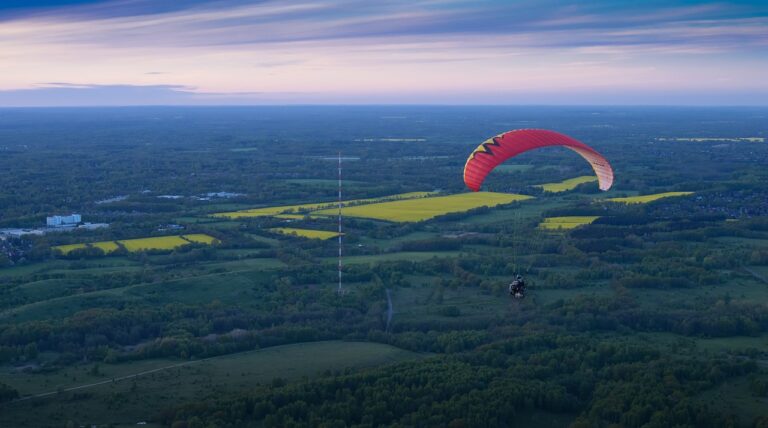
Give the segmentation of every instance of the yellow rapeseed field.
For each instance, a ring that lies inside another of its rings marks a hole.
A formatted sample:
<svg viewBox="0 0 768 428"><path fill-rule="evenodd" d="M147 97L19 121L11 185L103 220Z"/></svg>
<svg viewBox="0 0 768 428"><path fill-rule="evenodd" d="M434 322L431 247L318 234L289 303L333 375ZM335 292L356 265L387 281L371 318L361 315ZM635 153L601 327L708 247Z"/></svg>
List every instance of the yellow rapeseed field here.
<svg viewBox="0 0 768 428"><path fill-rule="evenodd" d="M98 242L91 244L94 247L100 248L106 254L110 253L118 249L120 247L113 241L101 241L103 242Z"/></svg>
<svg viewBox="0 0 768 428"><path fill-rule="evenodd" d="M205 234L189 234L180 236L170 236L143 238L114 241L104 241L87 244L83 243L57 246L53 247L54 250L59 250L65 255L74 250L89 247L96 247L101 249L107 254L119 249L118 243L124 246L128 251L132 252L144 250L169 250L192 243L199 243L211 245L217 242L215 238Z"/></svg>
<svg viewBox="0 0 768 428"><path fill-rule="evenodd" d="M65 245L55 246L52 249L57 250L66 255L67 254L72 251L83 248L85 248L88 246L85 244L67 244L69 245Z"/></svg>
<svg viewBox="0 0 768 428"><path fill-rule="evenodd" d="M346 207L343 212L345 216L367 218L397 222L416 222L430 219L443 214L462 212L485 206L492 207L517 201L525 200L532 198L526 195L485 192L473 192L443 196L383 202L359 206ZM318 215L335 215L335 210L323 210L315 212Z"/></svg>
<svg viewBox="0 0 768 428"><path fill-rule="evenodd" d="M211 245L217 242L215 238L205 234L188 234L186 235L182 235L182 238L190 242L206 244Z"/></svg>
<svg viewBox="0 0 768 428"><path fill-rule="evenodd" d="M243 210L231 212L226 212L211 214L215 217L222 217L232 219L254 217L286 215L297 215L303 212L307 212L333 208L337 206L337 202L332 202L313 203L297 205L281 206L259 208ZM436 192L412 192L408 193L398 194L383 197L342 201L342 206L358 205L374 203L383 201L409 199L420 198L432 195Z"/></svg>
<svg viewBox="0 0 768 428"><path fill-rule="evenodd" d="M304 219L305 215L301 214L278 214L273 217L277 218L286 219L296 220L300 220Z"/></svg>
<svg viewBox="0 0 768 428"><path fill-rule="evenodd" d="M294 235L306 238L315 239L329 239L334 238L339 236L338 232L323 231L317 230L304 229L294 228L271 228L270 231L282 234L289 235Z"/></svg>
<svg viewBox="0 0 768 428"><path fill-rule="evenodd" d="M583 225L590 224L599 218L599 216L565 216L561 217L552 217L546 218L537 226L541 229L550 230L562 230L573 229Z"/></svg>
<svg viewBox="0 0 768 428"><path fill-rule="evenodd" d="M113 241L102 241L89 244L82 243L78 244L73 244L57 246L54 246L53 249L61 251L65 255L74 250L89 247L94 247L99 248L106 254L113 252L119 248L117 244Z"/></svg>
<svg viewBox="0 0 768 428"><path fill-rule="evenodd" d="M138 239L123 240L117 241L121 244L129 251L132 252L144 250L170 250L190 243L186 240L179 236L163 236L161 237L140 238Z"/></svg>
<svg viewBox="0 0 768 428"><path fill-rule="evenodd" d="M665 192L663 193L626 197L608 198L607 201L620 203L631 204L647 203L655 201L663 198L681 196L685 196L693 194L693 192Z"/></svg>
<svg viewBox="0 0 768 428"><path fill-rule="evenodd" d="M596 182L598 181L597 177L593 176L581 176L569 179L559 182L549 183L533 186L541 188L546 192L551 192L556 193L571 190L583 183Z"/></svg>

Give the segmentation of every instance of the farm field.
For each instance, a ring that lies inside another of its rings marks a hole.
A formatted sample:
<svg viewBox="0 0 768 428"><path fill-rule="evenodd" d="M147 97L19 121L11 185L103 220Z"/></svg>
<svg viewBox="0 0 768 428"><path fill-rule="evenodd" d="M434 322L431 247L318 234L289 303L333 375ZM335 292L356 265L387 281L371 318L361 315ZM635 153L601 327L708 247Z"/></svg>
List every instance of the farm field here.
<svg viewBox="0 0 768 428"><path fill-rule="evenodd" d="M301 220L305 218L305 214L278 214L273 216L276 218L284 219L297 220Z"/></svg>
<svg viewBox="0 0 768 428"><path fill-rule="evenodd" d="M527 195L486 192L474 192L443 196L395 201L348 207L343 212L345 216L367 218L395 222L417 222L427 220L444 214L462 212L485 206L490 207L531 199L533 197ZM333 210L323 210L315 212L318 215L334 215Z"/></svg>
<svg viewBox="0 0 768 428"><path fill-rule="evenodd" d="M217 240L213 237L208 235L202 234L186 234L181 236L182 238L188 241L195 243L200 243L209 245L213 245Z"/></svg>
<svg viewBox="0 0 768 428"><path fill-rule="evenodd" d="M130 252L134 252L144 250L171 250L178 247L189 244L191 242L180 236L165 236L161 237L155 237L135 239L116 241L121 244Z"/></svg>
<svg viewBox="0 0 768 428"><path fill-rule="evenodd" d="M667 192L654 194L633 196L629 197L623 197L609 198L605 201L620 203L629 204L638 204L649 203L661 199L673 197L686 196L693 194L693 192L678 191L676 192Z"/></svg>
<svg viewBox="0 0 768 428"><path fill-rule="evenodd" d="M294 214L298 212L312 212L337 206L338 202L333 201L328 202L281 206L258 208L227 212L216 213L211 215L215 217L221 217L233 219L254 217L273 216L280 214ZM396 194L382 197L361 199L342 201L342 206L356 205L377 203L381 201L400 200L419 198L430 196L435 192L407 192L409 193Z"/></svg>
<svg viewBox="0 0 768 428"><path fill-rule="evenodd" d="M124 246L128 252L133 252L147 250L171 250L192 243L199 243L211 245L215 243L216 239L208 235L202 234L191 234L187 235L175 235L159 237L141 238L125 240L96 242L88 244L72 244L52 247L65 255L72 251L89 247L93 247L102 249L106 255L118 249L120 245Z"/></svg>
<svg viewBox="0 0 768 428"><path fill-rule="evenodd" d="M562 217L552 217L546 218L540 223L538 227L545 230L569 230L583 225L590 224L599 218L599 216L564 216Z"/></svg>
<svg viewBox="0 0 768 428"><path fill-rule="evenodd" d="M315 377L326 371L343 371L347 369L360 369L422 358L423 355L383 344L361 342L322 341L279 346L200 360L156 359L116 364L99 364L94 375L94 363L62 370L50 376L41 374L37 378L28 374L0 372L0 381L18 388L23 396L37 394L107 381L103 384L35 399L5 405L0 415L0 426L58 427L56 420L81 420L86 416L91 423L117 423L134 425L139 422L153 419L160 411L175 403L204 399L269 384L276 378L291 381ZM93 410L100 402L113 400L121 396L120 410L104 408L102 413L94 414ZM129 377L143 372L141 376ZM109 380L125 378L114 382Z"/></svg>
<svg viewBox="0 0 768 428"><path fill-rule="evenodd" d="M547 183L533 186L540 188L546 192L557 193L566 191L571 190L575 188L579 185L585 183L596 182L598 181L597 177L593 176L581 176L569 179L559 182Z"/></svg>
<svg viewBox="0 0 768 428"><path fill-rule="evenodd" d="M119 247L117 243L113 241L103 241L89 244L79 243L81 244L72 244L53 247L55 249L59 250L65 255L74 250L87 248L92 247L101 249L106 255L118 249Z"/></svg>
<svg viewBox="0 0 768 428"><path fill-rule="evenodd" d="M314 239L321 239L321 240L334 238L339 236L339 232L333 232L327 231L306 229L294 228L273 228L268 230L273 232L291 236L291 235L305 238Z"/></svg>

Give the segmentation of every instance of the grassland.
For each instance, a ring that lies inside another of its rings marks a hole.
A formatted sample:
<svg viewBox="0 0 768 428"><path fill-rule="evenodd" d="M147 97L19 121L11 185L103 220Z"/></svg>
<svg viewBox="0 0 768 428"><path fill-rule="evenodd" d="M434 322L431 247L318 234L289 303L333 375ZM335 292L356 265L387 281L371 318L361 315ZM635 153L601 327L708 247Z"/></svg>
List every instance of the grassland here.
<svg viewBox="0 0 768 428"><path fill-rule="evenodd" d="M540 188L546 192L557 193L566 191L571 190L580 185L585 183L596 182L598 181L597 177L593 176L580 176L574 178L568 179L560 182L548 183L543 184L534 186Z"/></svg>
<svg viewBox="0 0 768 428"><path fill-rule="evenodd" d="M583 225L590 224L600 217L598 216L565 216L563 217L552 217L546 218L540 223L538 227L545 230L569 230Z"/></svg>
<svg viewBox="0 0 768 428"><path fill-rule="evenodd" d="M328 209L337 206L337 202L331 201L330 202L314 203L296 205L278 206L250 209L228 212L224 212L212 214L212 216L234 219L242 218L272 216L316 211L324 209ZM370 204L384 201L401 200L421 198L433 195L435 192L411 192L376 198L358 199L354 200L342 201L343 206Z"/></svg>
<svg viewBox="0 0 768 428"><path fill-rule="evenodd" d="M348 368L356 369L421 358L422 355L383 344L360 342L326 341L279 346L189 362L171 359L156 359L117 364L99 364L98 374L92 374L93 364L71 367L53 374L36 376L4 370L0 373L0 381L14 386L23 395L39 394L59 390L63 392L49 396L5 405L0 415L0 426L65 426L68 420L88 422L87 426L112 423L131 424L151 419L170 404L194 400L203 400L269 383L276 377L291 381L319 375L325 371L342 371ZM68 388L105 382L102 384L67 392ZM121 404L112 406L102 404L112 402L117 398Z"/></svg>
<svg viewBox="0 0 768 428"><path fill-rule="evenodd" d="M211 245L215 243L216 239L208 235L202 234L191 234L187 235L175 235L159 237L142 238L116 241L104 241L92 243L85 243L54 246L53 249L59 251L65 255L75 250L90 247L100 248L107 254L113 252L122 246L126 248L129 252L133 252L145 250L171 250L192 243L199 243Z"/></svg>
<svg viewBox="0 0 768 428"><path fill-rule="evenodd" d="M474 193L466 193L444 196L384 202L358 206L352 206L344 209L344 216L367 218L395 222L415 222L427 220L444 214L464 212L476 208L485 206L490 207L526 200L532 197L524 195L487 192L476 192ZM335 210L322 210L314 213L318 215L334 215Z"/></svg>
<svg viewBox="0 0 768 428"><path fill-rule="evenodd" d="M630 204L636 204L649 203L660 199L672 197L685 196L693 194L692 192L677 191L679 192L666 192L654 194L634 196L628 197L619 197L606 199L606 201L619 203Z"/></svg>
<svg viewBox="0 0 768 428"><path fill-rule="evenodd" d="M339 232L333 232L327 231L306 229L294 228L271 228L270 231L282 234L289 235L297 236L305 238L314 239L320 239L322 240L334 238L339 236Z"/></svg>

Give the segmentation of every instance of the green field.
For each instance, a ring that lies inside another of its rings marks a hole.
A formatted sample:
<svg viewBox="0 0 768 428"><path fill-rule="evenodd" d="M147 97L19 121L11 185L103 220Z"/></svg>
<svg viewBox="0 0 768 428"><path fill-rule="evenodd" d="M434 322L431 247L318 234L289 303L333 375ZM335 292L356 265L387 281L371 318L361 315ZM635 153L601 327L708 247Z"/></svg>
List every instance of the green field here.
<svg viewBox="0 0 768 428"><path fill-rule="evenodd" d="M487 192L474 192L443 196L386 202L357 206L346 207L343 211L344 216L366 218L396 222L417 222L431 219L444 214L463 212L484 206L493 207L533 198L525 195ZM323 210L315 212L318 215L334 215L334 210Z"/></svg>
<svg viewBox="0 0 768 428"><path fill-rule="evenodd" d="M153 419L162 409L185 401L211 399L229 393L268 384L274 379L298 380L304 377L314 377L326 371L342 371L347 368L358 369L420 358L422 355L387 345L374 343L329 341L293 344L195 361L156 359L118 364L99 364L98 375L92 374L93 364L86 364L61 370L53 374L30 375L5 371L0 372L0 382L14 386L25 396L54 392L53 395L4 405L0 417L0 426L61 427L71 419L79 424L102 424L113 423L130 424ZM65 389L104 382L95 386L57 393Z"/></svg>
<svg viewBox="0 0 768 428"><path fill-rule="evenodd" d="M596 182L598 181L597 177L593 176L581 176L569 179L560 182L548 183L543 184L534 186L540 188L546 192L557 193L566 191L571 190L584 183Z"/></svg>

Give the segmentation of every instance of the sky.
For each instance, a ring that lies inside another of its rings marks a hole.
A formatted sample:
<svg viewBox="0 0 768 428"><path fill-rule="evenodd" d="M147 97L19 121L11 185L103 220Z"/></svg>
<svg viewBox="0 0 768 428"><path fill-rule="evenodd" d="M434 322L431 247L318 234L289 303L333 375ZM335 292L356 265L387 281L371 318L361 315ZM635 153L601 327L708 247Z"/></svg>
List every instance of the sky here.
<svg viewBox="0 0 768 428"><path fill-rule="evenodd" d="M422 0L310 0L254 1L232 0L1 0L0 5L0 106L167 105L359 104L642 105L768 105L768 1L688 1Z"/></svg>

